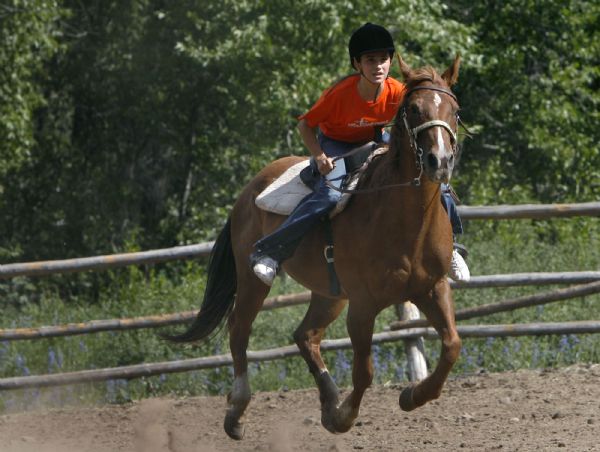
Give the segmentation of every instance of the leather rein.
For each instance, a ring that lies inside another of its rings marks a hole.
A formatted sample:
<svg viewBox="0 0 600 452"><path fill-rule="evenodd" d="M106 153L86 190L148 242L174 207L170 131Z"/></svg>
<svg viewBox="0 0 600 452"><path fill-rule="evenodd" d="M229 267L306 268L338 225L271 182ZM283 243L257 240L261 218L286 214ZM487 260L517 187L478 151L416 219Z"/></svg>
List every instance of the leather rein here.
<svg viewBox="0 0 600 452"><path fill-rule="evenodd" d="M448 132L451 138L453 153L456 154L457 144L457 134L446 121L436 119L425 122L413 128L408 125L406 109L406 103L412 93L421 90L426 90L440 92L449 96L458 104L457 96L449 90L441 87L433 86L416 86L411 89L405 94L403 102L399 112L402 118L403 125L409 136L411 147L414 153L416 166L419 171L419 175L408 182L395 184L390 184L376 187L361 189L350 189L338 188L329 181L325 179L325 184L333 190L343 193L361 194L370 193L389 188L404 187L419 187L424 170L423 157L423 149L419 147L417 141L419 133L433 127L442 127ZM347 156L351 155L355 152L354 150L333 159L334 162ZM393 127L398 127L398 122L394 120ZM458 124L461 122L457 115Z"/></svg>

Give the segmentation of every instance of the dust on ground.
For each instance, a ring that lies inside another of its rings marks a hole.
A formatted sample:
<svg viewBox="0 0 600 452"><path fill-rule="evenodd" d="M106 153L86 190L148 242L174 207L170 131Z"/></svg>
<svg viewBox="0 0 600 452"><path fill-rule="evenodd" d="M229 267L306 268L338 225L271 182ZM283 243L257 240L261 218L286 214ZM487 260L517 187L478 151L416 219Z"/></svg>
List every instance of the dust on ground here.
<svg viewBox="0 0 600 452"><path fill-rule="evenodd" d="M600 364L575 366L556 370L528 370L454 378L448 381L440 399L409 413L402 412L398 406L399 386L372 387L366 393L356 425L346 434L332 435L321 426L317 389L283 392L255 393L247 412L246 437L240 442L228 439L222 428L225 405L225 397L197 397L181 399L157 398L129 404L86 408L57 409L0 416L0 452L104 452L127 451L139 452L294 451L433 451L600 451Z"/></svg>

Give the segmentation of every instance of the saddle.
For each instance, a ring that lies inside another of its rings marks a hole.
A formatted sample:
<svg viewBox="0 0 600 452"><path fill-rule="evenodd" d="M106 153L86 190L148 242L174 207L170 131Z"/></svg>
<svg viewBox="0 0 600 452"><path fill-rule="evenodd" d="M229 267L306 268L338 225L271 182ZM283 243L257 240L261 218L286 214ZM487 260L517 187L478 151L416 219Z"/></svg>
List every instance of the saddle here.
<svg viewBox="0 0 600 452"><path fill-rule="evenodd" d="M282 215L289 215L303 198L314 191L321 177L314 159L310 158L292 166L276 179L257 196L255 203L260 209ZM387 152L388 147L377 147L376 142L370 142L352 150L343 156L348 174L342 185L343 190L351 190L355 188L365 170L374 158ZM343 211L350 199L352 193L343 193L340 200L329 216L331 218Z"/></svg>
<svg viewBox="0 0 600 452"><path fill-rule="evenodd" d="M320 180L321 176L317 168L316 162L312 158L300 162L290 167L278 178L269 185L257 196L255 203L260 209L283 215L289 215L305 196L313 192ZM344 191L337 205L323 221L326 239L326 244L324 250L324 257L328 267L330 290L331 295L338 296L341 292L340 284L334 266L334 257L333 232L330 219L344 210L352 195L351 190L355 188L365 170L375 157L382 155L388 151L388 146L377 148L376 143L371 142L352 150L343 156L346 167L347 175L342 184Z"/></svg>

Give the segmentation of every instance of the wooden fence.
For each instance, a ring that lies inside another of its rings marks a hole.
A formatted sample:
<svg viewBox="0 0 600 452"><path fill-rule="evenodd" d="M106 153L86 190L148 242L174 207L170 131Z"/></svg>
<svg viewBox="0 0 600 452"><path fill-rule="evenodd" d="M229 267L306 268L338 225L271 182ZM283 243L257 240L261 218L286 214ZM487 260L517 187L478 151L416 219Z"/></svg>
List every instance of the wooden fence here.
<svg viewBox="0 0 600 452"><path fill-rule="evenodd" d="M10 328L0 329L0 341L28 340L33 339L69 336L110 331L121 331L186 324L195 318L197 314L197 309L176 313L127 318L95 320L86 322L26 328ZM450 280L450 285L455 289L487 288L515 286L561 284L579 284L600 281L600 272L590 271L586 272L534 273L474 276L466 283L457 283ZM261 310L270 310L308 303L310 299L310 292L295 293L267 298ZM578 294L574 291L574 297L584 296L589 294ZM567 295L564 299L573 298ZM561 296L561 292L555 292Z"/></svg>
<svg viewBox="0 0 600 452"><path fill-rule="evenodd" d="M505 311L600 293L600 270L583 272L540 273L476 276L466 283L450 283L456 289L466 289L523 285L578 284L575 286L456 311L456 320L470 319ZM147 264L207 256L212 248L212 242L151 251L65 260L0 265L0 280L20 276L41 276L50 274L109 269L129 265ZM0 379L0 390L61 385L121 378L133 378L231 365L231 356L227 354L209 357L168 362L142 364L113 368L44 375ZM189 322L196 314L196 310L180 313L124 319L95 320L84 323L30 328L0 329L0 340L21 340L144 328L152 328ZM459 206L462 219L500 219L570 217L579 215L600 216L600 202L578 204L470 207ZM373 344L404 339L410 357L411 379L421 379L426 373L422 347L418 341L438 336L425 319L413 318L409 308L403 320L394 322L386 332L373 335ZM600 333L600 321L533 324L489 325L458 326L459 334L463 337L516 336L521 335ZM274 360L299 354L296 346L287 346L274 349L248 352L249 362ZM263 309L272 309L306 303L309 299L309 292L287 295L267 299ZM323 350L351 348L350 339L325 340L322 345Z"/></svg>
<svg viewBox="0 0 600 452"><path fill-rule="evenodd" d="M102 270L132 265L152 264L176 260L209 256L214 242L208 242L195 245L180 246L167 249L83 258L0 265L0 279L6 279L21 276L41 276L56 273L66 273L93 270ZM576 204L529 205L509 206L505 205L491 206L458 206L459 213L464 220L498 219L545 219L555 217L594 216L600 216L600 201Z"/></svg>

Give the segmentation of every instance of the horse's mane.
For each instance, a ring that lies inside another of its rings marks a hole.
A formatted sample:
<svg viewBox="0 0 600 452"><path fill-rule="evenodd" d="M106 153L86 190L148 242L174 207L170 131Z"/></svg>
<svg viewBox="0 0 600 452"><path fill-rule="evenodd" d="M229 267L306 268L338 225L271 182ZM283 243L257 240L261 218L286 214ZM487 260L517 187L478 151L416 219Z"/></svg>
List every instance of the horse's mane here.
<svg viewBox="0 0 600 452"><path fill-rule="evenodd" d="M446 88L447 84L432 66L425 66L410 71L405 81L406 86L408 91L413 88L413 87L422 82L427 81L431 82L436 85L440 85Z"/></svg>

